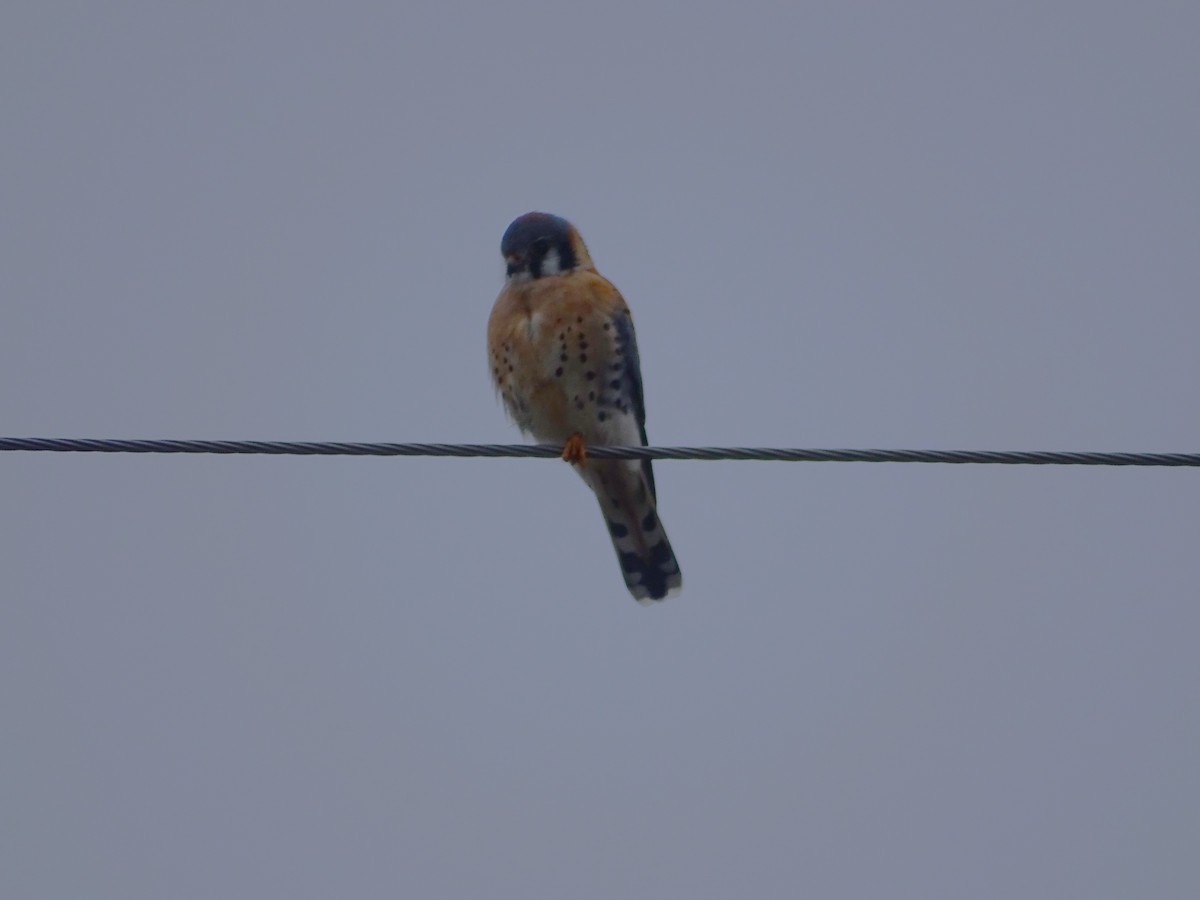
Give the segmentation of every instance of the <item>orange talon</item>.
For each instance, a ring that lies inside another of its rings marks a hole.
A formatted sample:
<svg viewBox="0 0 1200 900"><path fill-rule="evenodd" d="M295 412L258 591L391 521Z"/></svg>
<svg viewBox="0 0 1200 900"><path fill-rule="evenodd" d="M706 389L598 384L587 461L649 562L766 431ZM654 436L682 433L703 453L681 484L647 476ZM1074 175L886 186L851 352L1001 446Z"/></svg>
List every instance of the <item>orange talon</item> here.
<svg viewBox="0 0 1200 900"><path fill-rule="evenodd" d="M564 446L561 457L566 462L579 465L583 465L587 463L587 457L586 448L582 434L578 432L574 432L567 440Z"/></svg>

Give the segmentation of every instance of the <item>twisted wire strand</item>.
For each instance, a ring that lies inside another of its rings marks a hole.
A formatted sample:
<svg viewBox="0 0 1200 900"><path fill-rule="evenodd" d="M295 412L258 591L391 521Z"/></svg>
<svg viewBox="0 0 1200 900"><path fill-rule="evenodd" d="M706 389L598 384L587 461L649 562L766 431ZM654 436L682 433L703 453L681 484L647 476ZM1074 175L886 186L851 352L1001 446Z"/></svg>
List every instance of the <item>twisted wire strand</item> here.
<svg viewBox="0 0 1200 900"><path fill-rule="evenodd" d="M966 464L1174 467L1200 467L1200 453L1147 453L1125 452L923 450L889 449L819 449L698 447L596 447L587 447L588 456L597 459L784 461L795 462L874 462ZM471 444L217 440L155 440L43 438L0 438L0 451L184 454L229 454L331 456L521 457L546 458L558 457L563 449L557 445Z"/></svg>

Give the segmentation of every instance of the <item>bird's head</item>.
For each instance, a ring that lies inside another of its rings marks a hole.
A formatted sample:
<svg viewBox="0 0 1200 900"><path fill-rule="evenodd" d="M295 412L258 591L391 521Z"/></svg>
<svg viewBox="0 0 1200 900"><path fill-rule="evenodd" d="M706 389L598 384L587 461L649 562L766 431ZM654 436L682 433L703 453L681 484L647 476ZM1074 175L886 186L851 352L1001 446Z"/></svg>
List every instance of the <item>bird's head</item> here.
<svg viewBox="0 0 1200 900"><path fill-rule="evenodd" d="M563 275L577 269L591 269L592 263L586 247L578 231L566 220L551 214L540 212L529 212L515 219L506 230L501 241L501 252L506 262L508 280L528 280Z"/></svg>

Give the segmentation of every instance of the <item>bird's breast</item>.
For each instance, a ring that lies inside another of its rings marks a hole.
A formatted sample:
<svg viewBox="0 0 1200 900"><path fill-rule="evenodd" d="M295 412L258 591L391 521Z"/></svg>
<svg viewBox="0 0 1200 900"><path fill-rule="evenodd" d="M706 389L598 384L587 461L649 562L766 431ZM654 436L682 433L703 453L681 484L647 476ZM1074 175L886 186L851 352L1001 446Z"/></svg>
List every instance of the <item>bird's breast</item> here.
<svg viewBox="0 0 1200 900"><path fill-rule="evenodd" d="M493 378L508 410L520 428L544 442L561 442L577 431L593 442L609 436L617 401L611 386L615 335L609 294L624 308L618 293L595 273L580 273L562 278L549 278L507 287L498 298L488 329Z"/></svg>
<svg viewBox="0 0 1200 900"><path fill-rule="evenodd" d="M489 322L489 352L493 380L509 414L523 431L533 434L538 440L553 442L564 440L571 433L567 430L566 399L560 380L555 374L557 370L553 338L554 314L544 303L535 303L527 290L511 291L505 290L498 299Z"/></svg>

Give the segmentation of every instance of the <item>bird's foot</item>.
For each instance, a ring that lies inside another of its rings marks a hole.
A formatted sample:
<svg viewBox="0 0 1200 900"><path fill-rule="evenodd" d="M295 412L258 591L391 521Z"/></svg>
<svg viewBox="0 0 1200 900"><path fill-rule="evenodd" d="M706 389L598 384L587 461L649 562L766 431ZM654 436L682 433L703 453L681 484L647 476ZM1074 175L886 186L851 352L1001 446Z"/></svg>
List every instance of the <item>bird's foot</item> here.
<svg viewBox="0 0 1200 900"><path fill-rule="evenodd" d="M587 455L586 448L582 434L578 432L574 432L567 440L562 451L561 458L566 462L578 465L584 465L587 461Z"/></svg>

